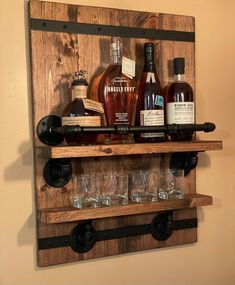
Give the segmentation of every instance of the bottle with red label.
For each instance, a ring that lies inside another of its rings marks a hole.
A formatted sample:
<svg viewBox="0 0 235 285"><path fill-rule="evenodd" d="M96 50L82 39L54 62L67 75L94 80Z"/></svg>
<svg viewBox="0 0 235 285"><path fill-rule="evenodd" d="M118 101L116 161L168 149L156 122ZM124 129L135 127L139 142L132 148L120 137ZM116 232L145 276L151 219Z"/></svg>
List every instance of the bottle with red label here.
<svg viewBox="0 0 235 285"><path fill-rule="evenodd" d="M173 62L174 64L174 82L169 85L166 90L166 118L167 124L195 124L194 103L194 99L192 87L184 80L185 66L185 58L174 58ZM178 131L178 132L170 135L170 139L173 141L188 141L192 139L193 133L192 131Z"/></svg>

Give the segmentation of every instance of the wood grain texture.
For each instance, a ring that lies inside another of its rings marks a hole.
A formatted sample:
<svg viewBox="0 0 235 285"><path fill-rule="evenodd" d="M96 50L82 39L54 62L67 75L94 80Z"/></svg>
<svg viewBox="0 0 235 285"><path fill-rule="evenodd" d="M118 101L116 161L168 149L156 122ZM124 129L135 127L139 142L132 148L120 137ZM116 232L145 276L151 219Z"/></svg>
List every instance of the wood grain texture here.
<svg viewBox="0 0 235 285"><path fill-rule="evenodd" d="M77 210L70 207L70 197L75 189L72 180L65 187L53 188L46 184L43 178L43 167L49 158L58 158L67 157L72 158L73 175L85 173L116 171L131 171L139 169L149 170L158 168L163 153L185 151L204 151L222 149L222 143L218 141L206 142L176 143L102 146L67 147L63 145L51 148L43 146L38 139L35 131L38 123L41 118L50 114L60 115L64 107L71 99L70 86L73 72L83 68L88 72L89 92L91 92L91 86L97 86L99 79L109 62L109 53L110 37L30 30L32 81L33 122L34 130L36 208L38 212L37 225L37 234L38 238L67 235L80 220L97 218L92 222L96 230L101 230L140 224L151 223L156 211L174 209L174 220L196 218L196 206L211 205L213 199L209 196L196 195L195 169L185 179L186 188L185 190L186 198L178 201L165 201L152 204L140 204L90 210ZM29 1L29 12L30 18L65 21L72 22L169 30L194 32L195 25L193 17L158 13L64 4L41 1ZM78 254L68 247L37 251L39 267L75 261L79 261L136 251L196 242L197 238L197 229L175 231L167 241L158 242L149 235L98 242L92 250L84 254ZM195 43L191 42L161 41L155 40L157 71L163 86L167 84L172 80L172 58L178 56L186 57L186 80L195 88ZM137 80L139 79L143 69L143 43L149 40L142 39L126 38L123 42L123 50L126 57L136 60ZM96 98L96 90L92 90L91 97Z"/></svg>
<svg viewBox="0 0 235 285"><path fill-rule="evenodd" d="M156 144L150 143L146 144L114 145L109 145L79 146L69 146L47 147L49 148L43 147L41 150L46 153L43 155L53 158L61 158L65 157L67 158L72 157L76 158L87 157L101 157L118 156L129 155L146 154L167 153L180 152L201 151L205 151L222 150L222 141L192 141L190 142L169 142Z"/></svg>
<svg viewBox="0 0 235 285"><path fill-rule="evenodd" d="M49 224L69 222L85 220L93 219L97 219L109 217L132 215L144 213L149 213L170 210L189 208L212 205L212 198L211 196L196 194L189 194L185 195L184 199L174 200L160 201L149 203L129 203L128 205L118 206L103 207L95 209L87 209L79 210L75 208L71 207L52 208L48 209L44 209L39 212L39 218L41 222Z"/></svg>

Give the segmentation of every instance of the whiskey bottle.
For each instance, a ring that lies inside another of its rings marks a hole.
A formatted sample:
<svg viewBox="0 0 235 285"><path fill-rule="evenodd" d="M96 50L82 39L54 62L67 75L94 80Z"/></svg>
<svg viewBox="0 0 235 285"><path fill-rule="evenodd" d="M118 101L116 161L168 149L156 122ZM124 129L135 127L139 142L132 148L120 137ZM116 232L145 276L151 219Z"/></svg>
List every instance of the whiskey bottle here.
<svg viewBox="0 0 235 285"><path fill-rule="evenodd" d="M62 126L66 125L71 126L71 125L90 126L101 126L101 118L103 110L102 105L98 102L87 98L87 93L88 83L85 76L86 72L82 70L78 71L80 72L75 72L71 86L72 101L67 104L62 113ZM97 135L94 134L90 135L80 135L73 134L67 135L65 137L66 142L70 145L80 145L95 144L97 140Z"/></svg>
<svg viewBox="0 0 235 285"><path fill-rule="evenodd" d="M193 91L191 86L184 80L185 60L184 58L174 58L174 82L169 85L166 90L166 116L167 124L193 124L195 123L193 95ZM193 131L179 131L178 132L170 135L170 139L173 141L187 141L192 139Z"/></svg>
<svg viewBox="0 0 235 285"><path fill-rule="evenodd" d="M111 40L111 61L109 65L103 74L100 80L98 89L99 101L103 104L105 113L106 123L107 126L120 125L134 125L135 122L136 106L137 101L136 84L133 78L130 78L122 73L122 52L121 41L119 37L113 37ZM120 143L133 143L134 141L133 134L128 134L118 135L113 134L109 135L105 135L104 144Z"/></svg>
<svg viewBox="0 0 235 285"><path fill-rule="evenodd" d="M156 72L156 68L154 60L154 43L145 43L144 48L144 60L145 58L143 74L140 80L138 95L138 99L136 119L136 125L147 126L154 126L164 125L164 100L160 83L158 76ZM134 137L137 142L158 142L163 141L165 136L164 133L142 133Z"/></svg>

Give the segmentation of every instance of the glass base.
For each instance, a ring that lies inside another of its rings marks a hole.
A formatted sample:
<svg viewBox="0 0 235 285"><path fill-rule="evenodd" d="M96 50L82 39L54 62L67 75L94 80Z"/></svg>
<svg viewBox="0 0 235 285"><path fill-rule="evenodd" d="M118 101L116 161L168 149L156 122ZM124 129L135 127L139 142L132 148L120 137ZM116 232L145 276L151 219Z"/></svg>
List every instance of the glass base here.
<svg viewBox="0 0 235 285"><path fill-rule="evenodd" d="M89 198L83 199L75 197L74 197L72 198L71 199L71 204L74 208L75 207L79 209L90 208L96 208L100 207L100 201L98 199L94 198Z"/></svg>
<svg viewBox="0 0 235 285"><path fill-rule="evenodd" d="M96 208L100 207L100 202L97 198L93 198L89 197L91 198L85 198L82 202L82 207L85 208Z"/></svg>
<svg viewBox="0 0 235 285"><path fill-rule="evenodd" d="M137 203L146 201L153 202L158 200L158 196L156 194L152 193L140 193L136 192L138 193L132 193L130 197L130 200L134 202L138 202Z"/></svg>
<svg viewBox="0 0 235 285"><path fill-rule="evenodd" d="M178 189L171 189L173 190L165 191L161 191L160 189L159 194L159 199L168 200L178 199L182 199L184 198L184 194L182 190Z"/></svg>
<svg viewBox="0 0 235 285"><path fill-rule="evenodd" d="M128 204L128 199L127 195L123 195L119 194L117 195L107 196L103 196L101 200L102 204L107 206L112 205L124 205Z"/></svg>

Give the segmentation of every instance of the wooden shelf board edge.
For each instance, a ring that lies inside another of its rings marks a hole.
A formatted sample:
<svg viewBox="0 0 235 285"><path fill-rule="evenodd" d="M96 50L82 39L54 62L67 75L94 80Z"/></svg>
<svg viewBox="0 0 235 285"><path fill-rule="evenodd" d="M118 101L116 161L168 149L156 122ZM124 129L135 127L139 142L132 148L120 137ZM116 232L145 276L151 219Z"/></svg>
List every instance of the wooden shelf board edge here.
<svg viewBox="0 0 235 285"><path fill-rule="evenodd" d="M205 195L199 194L187 194L184 199L172 200L163 200L155 202L149 203L132 203L127 205L119 206L102 207L94 209L82 209L82 210L71 207L56 208L39 210L39 220L44 223L49 224L69 222L85 220L91 219L110 218L108 217L122 216L149 213L162 211L173 210L188 208L195 208L193 207L212 205L212 196Z"/></svg>
<svg viewBox="0 0 235 285"><path fill-rule="evenodd" d="M51 158L58 158L93 157L127 155L147 154L160 153L180 152L195 151L205 151L222 150L222 141L191 141L189 142L173 142L157 143L135 144L128 144L106 145L82 146L67 146L45 147L40 147L44 155Z"/></svg>

